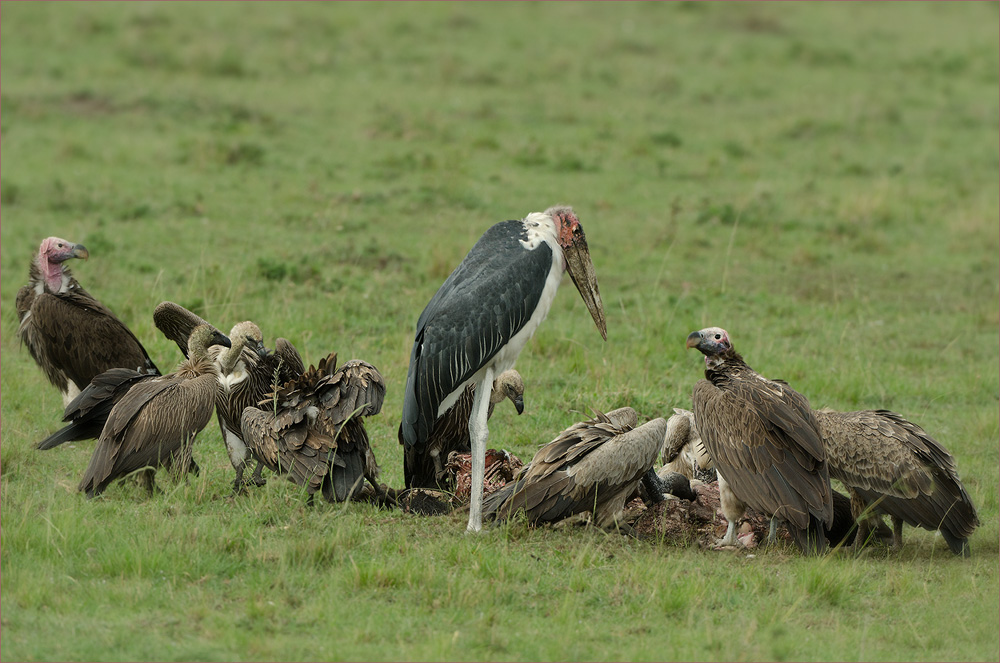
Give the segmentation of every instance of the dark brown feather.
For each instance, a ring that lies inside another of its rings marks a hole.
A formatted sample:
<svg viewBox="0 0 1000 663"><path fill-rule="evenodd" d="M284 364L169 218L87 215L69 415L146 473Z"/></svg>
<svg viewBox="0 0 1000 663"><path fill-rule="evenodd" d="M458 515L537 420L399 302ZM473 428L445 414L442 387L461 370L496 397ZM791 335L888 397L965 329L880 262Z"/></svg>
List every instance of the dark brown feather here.
<svg viewBox="0 0 1000 663"><path fill-rule="evenodd" d="M19 291L16 302L19 321L18 335L50 382L62 391L65 397L70 393L69 382L73 383L76 391L82 391L94 377L112 368L127 368L149 374L160 373L133 332L105 306L81 287L68 269L62 269L67 283L61 292L51 292L44 280L37 264L33 260L29 273L29 283Z"/></svg>
<svg viewBox="0 0 1000 663"><path fill-rule="evenodd" d="M208 342L213 333L205 327L195 331L205 338L196 342L191 357L180 364L174 373L136 382L111 410L92 457L79 486L90 497L100 495L113 480L143 468L169 467L179 462L186 470L194 438L210 420L213 408L217 377L214 362L206 356Z"/></svg>
<svg viewBox="0 0 1000 663"><path fill-rule="evenodd" d="M816 420L807 399L786 384L766 379L751 369L735 351L731 350L706 370L706 378L694 385L693 402L697 429L718 470L725 476L736 496L754 509L785 521L803 550L819 553L825 546L823 531L833 524L833 506L826 456Z"/></svg>
<svg viewBox="0 0 1000 663"><path fill-rule="evenodd" d="M371 449L363 418L379 413L385 394L384 381L375 367L361 360L351 360L335 370L336 354L331 354L316 367L311 367L293 379L282 383L255 406L246 408L241 415L242 435L252 453L274 472L287 473L295 483L304 487L311 496L319 490L327 501L343 501L360 494L364 478L377 488L378 466Z"/></svg>
<svg viewBox="0 0 1000 663"><path fill-rule="evenodd" d="M856 497L856 512L869 508L879 513L885 513L910 525L940 531L954 554L967 554L967 540L979 523L978 515L958 475L954 459L945 448L921 428L896 413L885 410L842 412L819 410L816 415L828 454L831 476L843 482Z"/></svg>

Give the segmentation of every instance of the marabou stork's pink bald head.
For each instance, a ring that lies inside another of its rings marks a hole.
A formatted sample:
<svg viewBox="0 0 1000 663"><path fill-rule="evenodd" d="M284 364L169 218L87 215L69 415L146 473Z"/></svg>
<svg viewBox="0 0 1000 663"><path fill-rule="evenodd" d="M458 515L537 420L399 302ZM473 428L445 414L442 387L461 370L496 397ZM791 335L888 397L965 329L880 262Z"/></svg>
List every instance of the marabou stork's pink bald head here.
<svg viewBox="0 0 1000 663"><path fill-rule="evenodd" d="M553 206L545 211L557 224L559 244L562 248L567 271L580 294L604 340L607 340L606 321L596 275L592 262L583 228L570 206Z"/></svg>

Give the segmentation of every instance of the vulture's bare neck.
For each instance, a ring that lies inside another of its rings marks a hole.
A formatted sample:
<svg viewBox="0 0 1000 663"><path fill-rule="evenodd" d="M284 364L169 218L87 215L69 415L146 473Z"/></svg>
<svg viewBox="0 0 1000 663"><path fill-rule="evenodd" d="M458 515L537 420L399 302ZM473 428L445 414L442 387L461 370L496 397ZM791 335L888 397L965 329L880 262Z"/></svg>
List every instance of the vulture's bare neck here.
<svg viewBox="0 0 1000 663"><path fill-rule="evenodd" d="M48 292L54 294L66 294L76 282L70 270L61 263L53 263L48 261L44 255L38 254L32 262L29 269L29 280L37 294Z"/></svg>

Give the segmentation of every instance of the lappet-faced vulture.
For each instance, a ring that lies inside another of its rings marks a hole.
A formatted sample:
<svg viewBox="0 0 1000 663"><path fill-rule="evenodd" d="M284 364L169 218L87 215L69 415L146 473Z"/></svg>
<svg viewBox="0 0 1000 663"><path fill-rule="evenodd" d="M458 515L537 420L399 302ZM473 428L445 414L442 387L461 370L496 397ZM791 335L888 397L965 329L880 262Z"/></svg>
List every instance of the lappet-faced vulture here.
<svg viewBox="0 0 1000 663"><path fill-rule="evenodd" d="M143 373L160 374L136 336L109 309L81 287L64 263L71 258L86 258L90 255L84 246L55 237L47 237L42 243L29 268L29 282L18 291L16 306L19 319L18 335L48 379L62 394L64 407L98 375L111 368L127 368Z"/></svg>
<svg viewBox="0 0 1000 663"><path fill-rule="evenodd" d="M694 472L710 470L715 473L719 490L721 510L728 523L726 534L714 543L718 546L742 546L736 531L737 522L746 515L746 506L732 491L723 474L717 472L698 432L693 411L675 407L675 415L668 419L667 433L664 448L664 460L668 463L657 472L662 478L665 470L684 472L689 466L694 468ZM830 546L853 544L856 530L849 497L832 489L834 516L833 525L825 531ZM775 535L774 528L775 522L772 518L769 540L773 540ZM883 527L878 529L878 535L888 534L888 530ZM689 456L680 463L686 452Z"/></svg>
<svg viewBox="0 0 1000 663"><path fill-rule="evenodd" d="M579 513L590 513L595 526L610 528L618 523L623 511L626 498L636 490L640 482L653 478L653 485L646 484L648 494L655 501L662 501L662 490L653 469L664 438L666 420L658 418L639 426L636 412L631 408L623 407L604 414L597 412L594 418L574 425L565 430L554 440L539 449L530 463L513 482L487 497L484 503L484 517L488 520L506 520L520 511L524 512L529 523L555 522Z"/></svg>
<svg viewBox="0 0 1000 663"><path fill-rule="evenodd" d="M371 449L363 418L377 414L381 408L385 391L384 381L375 367L361 360L352 360L337 368L335 352L292 380L281 385L257 407L246 407L241 416L242 436L250 450L273 472L286 474L297 484L306 488L310 501L318 490L327 501L338 502L359 496L366 478L378 494L381 487L376 483L379 469Z"/></svg>
<svg viewBox="0 0 1000 663"><path fill-rule="evenodd" d="M488 436L487 413L494 378L514 366L519 353L547 315L564 271L568 271L601 333L606 339L606 324L597 281L582 226L571 208L560 205L518 220L496 223L482 236L431 299L417 321L404 395L401 429L405 449L423 453L436 421L458 400L470 384L476 385L469 425L472 462L472 488L468 531L480 531L486 444Z"/></svg>
<svg viewBox="0 0 1000 663"><path fill-rule="evenodd" d="M977 513L958 475L954 459L945 448L921 428L894 412L883 410L844 412L817 410L816 416L828 456L830 475L844 483L850 491L853 510L859 524L859 541L865 541L873 523L872 514L882 513L890 515L893 522L893 542L896 547L902 546L902 523L939 531L954 554L969 556L968 538L979 524Z"/></svg>
<svg viewBox="0 0 1000 663"><path fill-rule="evenodd" d="M452 451L460 453L470 453L469 420L473 404L476 384L469 384L454 405L438 418L422 452L415 447L406 447L400 426L398 437L400 444L404 446L404 480L407 488L446 488L444 462ZM518 414L523 412L524 405L523 401L524 385L520 374L512 368L499 375L494 381L486 418L491 418L496 405L507 398L512 402Z"/></svg>
<svg viewBox="0 0 1000 663"><path fill-rule="evenodd" d="M195 437L210 420L214 405L217 380L215 362L209 357L208 348L213 345L229 346L230 340L209 325L195 327L188 341L189 358L180 364L174 373L137 382L111 410L92 457L79 486L90 498L101 494L112 481L146 467L142 477L148 490L152 493L155 468L178 465L185 471L191 459L191 449Z"/></svg>
<svg viewBox="0 0 1000 663"><path fill-rule="evenodd" d="M65 408L63 420L70 423L38 443L37 448L41 450L50 449L67 442L98 438L114 405L124 396L135 383L157 376L159 372L138 371L126 368L114 368L95 376L91 381ZM163 302L154 309L153 320L166 338L175 342L185 357L188 356L187 345L189 336L196 326L209 324L191 311L171 302ZM197 465L192 462L192 469L197 472Z"/></svg>
<svg viewBox="0 0 1000 663"><path fill-rule="evenodd" d="M734 493L740 500L758 511L786 522L798 545L805 553L820 554L827 548L825 530L833 525L833 502L825 450L815 417L807 399L784 383L767 379L752 369L734 349L727 331L713 327L690 333L686 347L696 348L705 355L705 379L697 381L693 391L693 406L697 428L718 472L724 475Z"/></svg>

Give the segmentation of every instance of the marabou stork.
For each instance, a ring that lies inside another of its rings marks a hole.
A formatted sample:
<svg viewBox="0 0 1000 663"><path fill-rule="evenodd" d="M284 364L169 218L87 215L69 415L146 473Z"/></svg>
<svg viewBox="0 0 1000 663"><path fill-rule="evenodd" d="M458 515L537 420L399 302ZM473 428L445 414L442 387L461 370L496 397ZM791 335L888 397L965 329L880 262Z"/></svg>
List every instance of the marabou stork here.
<svg viewBox="0 0 1000 663"><path fill-rule="evenodd" d="M405 389L401 428L405 449L422 453L438 417L451 408L469 384L477 385L469 425L472 454L472 490L468 531L481 531L483 482L488 431L486 415L495 376L513 367L521 350L547 315L564 271L568 271L605 341L606 322L595 273L582 226L571 207L557 206L527 215L523 220L511 220L495 224L481 237L428 303L418 320Z"/></svg>

